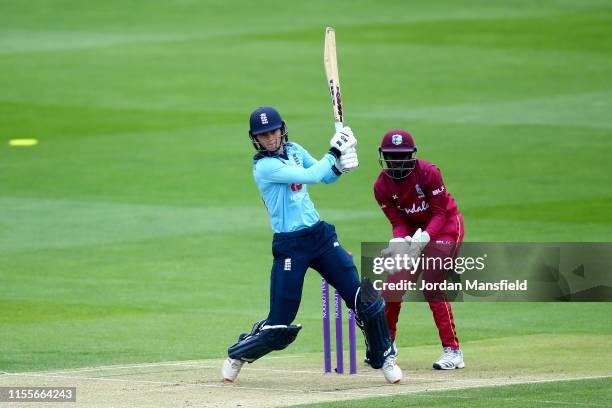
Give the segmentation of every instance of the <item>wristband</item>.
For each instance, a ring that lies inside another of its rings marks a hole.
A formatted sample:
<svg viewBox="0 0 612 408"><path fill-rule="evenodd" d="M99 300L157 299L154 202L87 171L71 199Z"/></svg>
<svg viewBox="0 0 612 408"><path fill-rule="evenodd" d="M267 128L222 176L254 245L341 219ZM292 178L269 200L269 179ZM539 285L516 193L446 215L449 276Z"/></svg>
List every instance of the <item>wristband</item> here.
<svg viewBox="0 0 612 408"><path fill-rule="evenodd" d="M341 154L341 151L335 147L331 147L329 150L329 153L333 155L336 159L340 158Z"/></svg>

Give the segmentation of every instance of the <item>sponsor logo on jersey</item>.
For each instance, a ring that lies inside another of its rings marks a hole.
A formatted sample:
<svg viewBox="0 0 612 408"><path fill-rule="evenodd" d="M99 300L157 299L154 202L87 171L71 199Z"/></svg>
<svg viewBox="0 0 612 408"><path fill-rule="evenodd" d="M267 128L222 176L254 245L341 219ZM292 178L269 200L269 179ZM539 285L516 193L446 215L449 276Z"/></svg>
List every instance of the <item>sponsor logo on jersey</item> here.
<svg viewBox="0 0 612 408"><path fill-rule="evenodd" d="M418 213L425 211L429 208L429 204L425 201L421 201L423 202L418 206L417 207L415 202L411 208L405 208L402 210L409 214L413 214Z"/></svg>
<svg viewBox="0 0 612 408"><path fill-rule="evenodd" d="M441 187L437 189L432 192L432 195L437 195L441 193L446 189L444 188L446 187L442 186Z"/></svg>
<svg viewBox="0 0 612 408"><path fill-rule="evenodd" d="M418 195L418 198L424 198L425 196L422 189L419 184L416 184L415 188Z"/></svg>
<svg viewBox="0 0 612 408"><path fill-rule="evenodd" d="M291 194L289 198L290 198L291 201L299 201L305 198L306 194L306 192L305 191L301 191L303 187L303 184L299 184L293 183L290 186L290 190L295 194Z"/></svg>
<svg viewBox="0 0 612 408"><path fill-rule="evenodd" d="M401 145L403 141L403 138L401 134L393 134L391 140L394 145Z"/></svg>
<svg viewBox="0 0 612 408"><path fill-rule="evenodd" d="M303 200L306 196L306 192L298 192L290 195L290 200L293 201L298 201Z"/></svg>
<svg viewBox="0 0 612 408"><path fill-rule="evenodd" d="M339 247L340 245L336 240L333 244L333 247Z"/></svg>
<svg viewBox="0 0 612 408"><path fill-rule="evenodd" d="M301 166L301 160L300 156L296 153L293 153L292 155L293 161L294 161L296 165Z"/></svg>

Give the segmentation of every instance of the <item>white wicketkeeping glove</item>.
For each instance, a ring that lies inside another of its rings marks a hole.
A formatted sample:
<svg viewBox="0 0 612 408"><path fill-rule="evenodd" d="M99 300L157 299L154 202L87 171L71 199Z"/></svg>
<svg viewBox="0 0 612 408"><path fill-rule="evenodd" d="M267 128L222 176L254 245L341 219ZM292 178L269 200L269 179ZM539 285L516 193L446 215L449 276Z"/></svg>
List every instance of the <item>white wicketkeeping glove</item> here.
<svg viewBox="0 0 612 408"><path fill-rule="evenodd" d="M331 147L338 149L342 155L343 154L346 153L349 149L353 147L357 144L357 140L354 135L350 127L345 126L343 129L335 133L330 142Z"/></svg>
<svg viewBox="0 0 612 408"><path fill-rule="evenodd" d="M380 255L385 258L391 258L395 259L397 255L404 256L402 255L410 253L411 241L407 240L404 238L394 238L389 241L389 246L381 251ZM401 269L394 267L386 271L392 275L400 271Z"/></svg>
<svg viewBox="0 0 612 408"><path fill-rule="evenodd" d="M344 173L348 173L353 171L359 167L357 152L355 147L350 148L336 160L335 166L340 172Z"/></svg>
<svg viewBox="0 0 612 408"><path fill-rule="evenodd" d="M419 228L412 237L408 236L404 239L411 242L409 256L414 259L420 256L425 247L427 246L430 241L430 237L427 231L423 231Z"/></svg>

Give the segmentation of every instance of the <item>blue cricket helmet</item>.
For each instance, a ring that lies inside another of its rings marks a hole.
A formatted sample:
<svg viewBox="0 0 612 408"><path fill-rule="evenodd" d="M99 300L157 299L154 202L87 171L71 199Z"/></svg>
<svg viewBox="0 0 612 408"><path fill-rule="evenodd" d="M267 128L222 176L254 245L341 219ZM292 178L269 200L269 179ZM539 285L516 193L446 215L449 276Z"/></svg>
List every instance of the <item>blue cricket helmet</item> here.
<svg viewBox="0 0 612 408"><path fill-rule="evenodd" d="M271 107L260 107L253 111L250 116L250 124L249 135L254 146L257 151L266 155L274 155L288 140L288 134L286 130L286 126L279 112L275 109ZM273 131L281 128L281 143L276 151L270 151L260 144L256 137L258 135Z"/></svg>

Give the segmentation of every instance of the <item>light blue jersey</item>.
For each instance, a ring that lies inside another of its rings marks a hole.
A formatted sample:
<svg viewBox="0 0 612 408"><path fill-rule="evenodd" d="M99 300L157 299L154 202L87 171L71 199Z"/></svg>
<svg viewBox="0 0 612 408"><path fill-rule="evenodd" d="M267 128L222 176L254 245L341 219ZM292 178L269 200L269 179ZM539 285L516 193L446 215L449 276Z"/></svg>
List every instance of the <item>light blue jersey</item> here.
<svg viewBox="0 0 612 408"><path fill-rule="evenodd" d="M307 189L307 184L330 183L336 181L339 177L332 169L336 159L331 153L327 153L320 161L315 160L303 147L295 143L287 143L284 148L285 154L272 157L264 156L259 154L254 157L253 172L255 180L271 219L272 228L275 233L296 231L313 225L319 221L320 217L309 196Z"/></svg>

